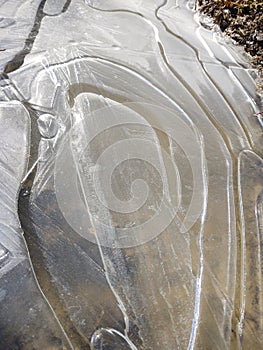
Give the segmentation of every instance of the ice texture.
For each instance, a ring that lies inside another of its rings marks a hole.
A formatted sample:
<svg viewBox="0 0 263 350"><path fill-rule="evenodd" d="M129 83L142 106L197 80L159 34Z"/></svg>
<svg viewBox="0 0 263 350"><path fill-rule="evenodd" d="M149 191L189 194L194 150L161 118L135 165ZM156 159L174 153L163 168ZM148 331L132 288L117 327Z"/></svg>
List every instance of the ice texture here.
<svg viewBox="0 0 263 350"><path fill-rule="evenodd" d="M72 348L64 331L52 309L39 287L36 281L18 218L17 209L17 198L21 180L26 169L30 134L30 120L28 112L20 102L16 101L0 102L0 191L1 195L0 204L0 292L1 326L0 349L40 349L44 347L48 349L55 347L68 349Z"/></svg>
<svg viewBox="0 0 263 350"><path fill-rule="evenodd" d="M1 167L0 202L1 207L0 256L0 335L0 349L63 349L67 348L103 350L246 349L260 349L263 345L262 230L262 210L263 187L262 164L263 144L260 105L252 70L243 54L218 32L213 32L201 26L193 2L182 0L125 0L25 1L12 4L0 3L0 13L6 12L3 27L14 25L21 35L15 41L10 30L4 32L7 50L0 58L3 72L0 87L0 162Z"/></svg>

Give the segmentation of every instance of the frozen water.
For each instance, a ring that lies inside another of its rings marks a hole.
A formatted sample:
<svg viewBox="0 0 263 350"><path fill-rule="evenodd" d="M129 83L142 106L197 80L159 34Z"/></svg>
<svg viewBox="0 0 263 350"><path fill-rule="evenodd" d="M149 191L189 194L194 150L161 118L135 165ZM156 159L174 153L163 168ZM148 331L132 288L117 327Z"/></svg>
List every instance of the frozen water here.
<svg viewBox="0 0 263 350"><path fill-rule="evenodd" d="M0 88L0 119L1 196L0 263L0 303L5 311L0 314L0 349L14 348L18 338L20 349L36 348L115 349L259 349L263 345L262 274L262 125L255 85L249 65L241 54L218 33L210 31L201 26L192 2L167 0L105 1L97 0L51 1L14 3L13 11L5 1L0 6L0 14L6 18L0 22L5 28L14 25L21 35L15 42L9 29L4 33L8 55L4 50L0 60L4 73ZM18 212L26 240L22 235L17 215L17 198L21 183ZM23 304L15 292L18 285L23 297ZM10 279L6 279L2 273L9 266ZM26 327L19 326L22 319L27 320ZM32 317L25 312L34 308Z"/></svg>
<svg viewBox="0 0 263 350"><path fill-rule="evenodd" d="M17 197L20 185L27 163L27 156L29 143L30 121L28 112L20 102L11 101L0 103L0 138L1 142L0 149L0 191L1 195L0 204L0 281L1 326L0 349L29 348L51 348L55 346L59 347L72 348L62 327L39 287L34 276L17 214Z"/></svg>

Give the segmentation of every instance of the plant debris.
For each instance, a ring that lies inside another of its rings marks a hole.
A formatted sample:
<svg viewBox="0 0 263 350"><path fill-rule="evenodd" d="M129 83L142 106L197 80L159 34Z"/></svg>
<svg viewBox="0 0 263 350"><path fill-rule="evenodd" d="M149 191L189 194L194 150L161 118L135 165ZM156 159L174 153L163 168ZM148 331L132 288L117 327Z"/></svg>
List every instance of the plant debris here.
<svg viewBox="0 0 263 350"><path fill-rule="evenodd" d="M238 0L234 1L228 0L198 0L199 11L213 18L214 23L218 25L224 33L228 35L236 42L244 47L245 51L251 55L252 59L252 63L259 71L262 76L263 70L263 1L253 0Z"/></svg>

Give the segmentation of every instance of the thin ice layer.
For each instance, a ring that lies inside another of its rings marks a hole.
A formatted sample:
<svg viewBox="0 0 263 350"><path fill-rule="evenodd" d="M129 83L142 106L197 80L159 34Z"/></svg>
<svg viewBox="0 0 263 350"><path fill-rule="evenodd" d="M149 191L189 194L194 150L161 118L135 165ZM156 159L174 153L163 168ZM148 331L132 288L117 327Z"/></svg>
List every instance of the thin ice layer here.
<svg viewBox="0 0 263 350"><path fill-rule="evenodd" d="M52 91L52 80L48 81L49 76L56 76L56 81L59 81L61 75L61 83L66 73L69 81L66 83L64 79L63 86L73 98L84 90L87 89L88 91L96 92L97 89L100 94L111 96L112 95L110 88L108 90L107 86L115 86L114 98L116 101L126 101L130 99L131 100L148 101L148 104L151 101L151 104L156 103L160 98L164 106L170 106L171 109L177 111L181 117L190 120L188 115L179 108L176 103L152 85L139 76L121 67L105 62L103 60L96 60L93 59L77 59L76 62L68 63L66 66L61 66L58 65L53 68L51 68L53 72L52 75L49 74L47 70L43 72L44 76L42 74L38 74L38 79L35 81L38 86L43 78L49 91ZM128 309L135 309L128 312L128 320L131 323L131 329L138 329L138 335L135 338L134 342L140 344L141 341L144 346L153 347L157 341L162 341L165 347L172 337L178 341L178 346L185 344L184 347L192 337L190 335L191 333L190 328L193 331L192 336L195 336L196 329L193 322L194 318L188 317L185 319L191 320L190 322L188 320L189 334L186 338L185 335L185 326L179 332L180 335L173 335L174 326L169 330L166 326L165 329L160 326L157 329L154 323L151 324L144 323L140 320L138 312L135 310L138 308L138 311L142 306L139 295L145 295L143 300L152 300L153 296L160 293L156 291L159 290L158 283L156 286L149 290L149 295L146 286L149 277L145 271L140 272L140 265L144 266L139 257L149 256L149 271L155 272L156 267L153 269L153 261L156 261L156 258L151 262L155 255L154 250L157 249L156 253L158 252L158 246L157 243L150 243L145 247L143 246L137 253L134 251L132 255L137 256L136 262L134 262L135 266L139 269L137 275L134 276L135 279L133 280L127 275L127 271L122 269L119 271L120 266L127 266L125 253L117 250L112 256L109 249L104 251L102 247L101 252L105 264L106 261L106 266L112 266L110 270L106 267L107 279L115 294L120 305L120 301L123 305L122 311ZM206 128L210 128L211 132L210 133L202 133L204 140L207 140L207 148L211 153L207 153L206 161L208 166L208 173L216 174L218 172L222 173L225 166L226 173L229 178L227 181L231 181L231 173L228 163L229 163L230 159L224 147L224 144L215 129L214 130L211 124L203 122ZM232 258L231 255L228 258L218 258L217 263L213 266L214 272L207 270L207 281L203 283L207 284L207 289L217 293L213 296L213 300L208 301L204 294L205 302L209 303L210 306L218 298L216 302L218 304L226 292L219 293L217 288L218 283L223 283L217 280L221 278L223 282L225 273L220 274L220 265L223 272L226 266L228 272L232 268L231 265ZM52 95L54 96L59 96L55 92L48 95L51 98L48 100L46 98L42 101L49 104L56 103L59 111L66 107L67 109L63 113L60 114L67 126L71 119L70 115L70 110L66 100L61 99L63 97L63 94L59 98L60 100L53 99ZM46 207L38 204L39 198L41 198L41 192L43 192L43 184L48 185L48 182L46 182L45 175L52 180L52 168L50 166L46 168L46 173L39 169L39 182L38 182L35 200L33 196L33 203L36 203L38 208L43 208L42 210ZM233 218L233 209L231 207L228 208L228 197L224 198L222 190L220 196L217 192L217 203L213 210L213 204L210 204L210 208L204 210L208 211L209 214L215 210L217 214L218 203L221 203L220 206L223 209L224 207L222 204L225 203L226 213L225 216L227 218L229 217L228 211ZM197 236L193 235L193 242L191 244L188 238L188 243L193 246L193 253L194 254L195 266L194 265L195 273L200 273L200 247L198 241L199 234ZM176 119L173 120L174 116L167 119L162 120L166 122L163 125L161 121L162 119L154 118L153 106L149 116L152 116L153 120L150 119L150 122L154 125L157 124L161 130L163 129L167 131L166 128L169 130L172 130L172 124L169 126L169 124L174 122L174 127L176 129ZM225 243L222 240L218 241L219 246L222 247L222 244L226 244L228 248L221 253L230 251L232 255L232 239L234 243L234 228L227 228L232 224L226 221L226 231L231 235L226 240ZM232 306L230 304L225 310L222 306L222 311L220 309L217 317L222 320L221 322L230 323ZM180 141L175 137L168 137L167 141L162 141L168 145L168 149L166 145L166 151L170 153L170 157L173 157L175 151L178 157L176 150L176 142ZM184 265L187 266L191 266L182 262L182 258L176 257L179 252L177 254L175 249L172 249L170 258L168 258L168 261L171 261L175 258L179 265L175 265L175 269L181 271ZM133 289L131 287L136 280L142 280L142 276L145 275L145 287L144 284L141 285L143 289L137 294L133 295ZM76 115L79 118L83 119L85 115L89 115L90 109L87 114L86 108L88 108L91 104L90 99L87 100L87 107L82 107L86 105L82 103L80 104L81 108ZM194 307L198 308L196 310L200 310L200 282L189 283L198 287L196 304L192 306L192 310L194 310ZM217 191L219 178L217 178L217 182L213 183L213 181L209 186L210 191L208 191L211 200L211 202L215 195L215 192L212 192L213 186ZM189 194L187 190L184 192L180 199L183 203L184 206L189 205ZM155 319L157 317L161 318L162 312L157 312L155 317L151 313L153 311L149 303L148 309L149 316L147 317L149 320ZM53 266L53 264L50 262L50 269L59 271L54 272L58 277L61 280L63 277L60 272L59 265ZM201 198L199 198L199 203L203 203L203 206L206 205L203 196L207 190L205 188L197 190L201 195ZM169 304L166 304L167 312L170 310L169 303L171 303L170 305L176 305L175 300L172 301L167 300L165 292L162 298ZM187 172L182 175L180 179L182 182L185 182L185 189L187 189L187 182L191 182L191 176L188 181L187 181ZM39 216L39 211L37 215L34 215L34 221L37 227L41 227L40 220L41 220L41 216ZM179 318L180 313L178 314L177 308L179 305L171 310L175 311L169 311L170 314L169 318L174 318L176 314ZM207 252L206 259L215 259L215 254L210 255L209 251L212 249L206 243ZM82 72L81 80L76 80L76 76L75 73L78 66L78 69L82 67ZM210 221L212 226L216 224L215 217L211 213L207 222ZM184 131L178 132L177 137L180 135L187 140L187 128ZM183 248L183 240L178 247L180 251L186 252L186 248ZM104 75L103 73L107 66L111 67L110 73ZM50 250L50 252L47 255L50 256L51 251L54 250L54 245L48 247L47 251ZM216 164L213 161L216 153L218 154L218 163ZM131 79L137 81L132 84L127 85L126 82ZM201 154L196 156L196 161L202 162ZM76 145L80 150L85 149L81 143ZM230 288L226 279L223 289ZM216 141L220 145L221 142L222 150L214 145ZM229 194L231 196L231 187L222 186L228 189ZM169 272L164 272L171 276L175 274L171 272L171 266ZM194 278L194 275L190 278L190 275L186 278L189 282ZM228 178L224 176L220 177L221 181L225 181ZM197 150L196 146L191 146L191 143L189 145L193 150ZM204 320L204 322L209 322L211 328L212 323L211 320ZM182 214L188 211L186 209L188 207L182 209ZM185 287L189 294L190 289L193 287ZM187 167L185 165L181 167L183 172ZM185 313L186 311L185 307L180 312ZM87 88L84 81L89 81ZM74 197L69 193L69 197L72 200ZM160 304L161 310L164 310L164 306ZM214 282L210 275L214 274ZM69 191L69 188L62 193L67 193ZM102 147L108 146L103 143L101 144ZM129 300L134 300L131 306ZM37 91L39 89L33 88L32 91ZM199 187L203 182L198 181ZM221 230L224 224L223 222L221 222ZM65 292L65 299L69 299ZM98 81L101 82L101 86L98 86ZM118 216L115 225L118 225ZM74 104L74 100L70 102L71 105ZM209 139L211 138L211 143L209 147ZM177 299L176 294L171 294ZM73 163L73 161L68 162L69 165ZM42 243L42 246L45 246L47 243ZM196 295L195 291L191 299ZM227 157L227 163L225 163L225 158ZM156 255L160 257L161 252ZM143 113L143 110L139 110L140 113ZM118 288L125 290L125 293ZM72 171L65 172L71 174ZM206 230L201 226L201 230ZM182 283L182 288L186 282ZM165 325L164 318L162 324ZM76 319L75 322L79 323L79 321ZM32 96L32 102L35 97ZM199 116L200 123L202 119ZM200 226L197 232L200 232ZM156 282L161 280L157 278ZM62 285L65 285L62 279ZM120 283L116 281L122 281L124 282ZM126 324L126 330L129 332ZM68 152L64 153L69 156ZM161 251L166 248L162 247ZM152 275L151 279L155 280ZM230 203L232 207L232 199ZM190 272L186 273L186 277ZM78 142L78 137L75 142ZM59 144L57 139L56 144ZM130 263L132 258L129 258ZM125 280L125 284L122 286L122 283L124 283ZM88 332L88 327L85 332ZM86 225L85 228L90 227ZM174 227L176 233L176 226ZM173 238L166 238L168 240ZM92 87L94 81L94 87ZM191 196L190 196L190 202L191 202ZM35 208L35 204L32 208ZM208 235L209 231L206 231ZM177 324L175 320L174 324ZM165 332L169 332L166 335ZM60 243L58 244L59 249ZM110 327L109 323L107 326ZM164 332L163 336L161 333ZM48 96L43 94L43 96ZM83 132L85 136L85 131ZM51 142L54 143L55 140ZM217 171L217 166L219 166ZM168 278L168 280L173 277ZM157 296L154 297L158 299ZM84 76L87 75L87 78ZM201 144L201 141L198 142ZM52 161L52 158L49 161ZM63 165L65 162L62 162ZM172 173L169 176L172 176ZM92 228L92 225L89 226ZM165 314L162 316L165 317ZM127 320L127 317L124 318ZM84 323L87 324L87 321ZM224 343L226 340L223 340ZM215 246L215 242L213 244ZM47 262L49 264L48 259ZM75 318L74 313L73 316ZM214 336L216 338L216 334Z"/></svg>
<svg viewBox="0 0 263 350"><path fill-rule="evenodd" d="M41 6L41 0L32 1L26 0L13 0L9 1L1 1L0 6L0 21L1 35L0 58L0 69L1 74L9 63L8 71L12 71L15 67L19 59L18 56L16 62L11 63L15 57L30 45L34 35L31 31L35 25L38 26L40 18L38 16L38 12Z"/></svg>
<svg viewBox="0 0 263 350"><path fill-rule="evenodd" d="M27 161L30 127L29 114L20 102L0 103L0 171L1 175L0 186L1 197L0 202L0 286L1 330L0 349L18 347L22 349L61 347L69 350L71 346L58 321L39 289L33 273L23 237L17 214L17 198L21 180L24 174Z"/></svg>
<svg viewBox="0 0 263 350"><path fill-rule="evenodd" d="M244 348L249 348L253 349L260 348L263 342L263 290L262 277L263 273L262 256L263 241L262 240L262 223L263 175L262 177L263 166L262 159L253 152L245 151L240 154L239 161L239 191L241 203L242 222L241 251L241 259L242 271L240 283L240 320L238 324L237 330L240 342Z"/></svg>
<svg viewBox="0 0 263 350"><path fill-rule="evenodd" d="M26 56L24 66L8 76L17 91L17 97L31 106L42 136L39 144L38 167L30 200L30 216L40 249L42 269L48 270L55 297L44 284L43 290L52 304L59 300L71 323L67 330L72 329L94 348L181 349L230 348L234 325L238 323L241 340L243 327L248 342L249 313L238 314L240 304L235 296L235 285L244 271L237 264L240 252L237 242L239 231L237 193L237 158L243 150L261 152L262 139L259 121L252 116L257 110L254 85L245 69L242 57L222 40L200 26L190 9L191 3L167 1L121 1L77 0L73 3L46 1L42 20L32 46L32 54ZM241 301L248 289L241 278ZM258 327L254 327L251 345L258 337ZM6 250L0 246L2 259L6 259ZM251 307L246 300L244 310ZM259 218L261 214L260 204L257 209Z"/></svg>

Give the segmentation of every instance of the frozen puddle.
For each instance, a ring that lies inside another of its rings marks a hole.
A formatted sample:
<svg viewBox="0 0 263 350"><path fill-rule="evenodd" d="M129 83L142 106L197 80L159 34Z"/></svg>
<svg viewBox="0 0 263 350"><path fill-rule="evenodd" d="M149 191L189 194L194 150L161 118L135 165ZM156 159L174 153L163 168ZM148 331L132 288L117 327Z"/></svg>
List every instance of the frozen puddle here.
<svg viewBox="0 0 263 350"><path fill-rule="evenodd" d="M252 72L243 56L220 36L201 27L192 2L168 0L119 0L31 1L14 0L12 6L5 1L0 5L2 48L0 63L3 71L0 90L0 349L76 349L113 350L136 349L140 350L209 349L260 349L263 345L262 231L263 193L262 159L263 149L262 124Z"/></svg>

